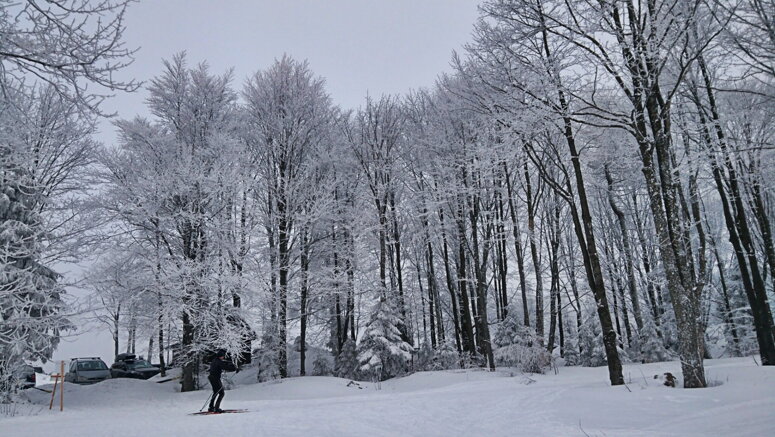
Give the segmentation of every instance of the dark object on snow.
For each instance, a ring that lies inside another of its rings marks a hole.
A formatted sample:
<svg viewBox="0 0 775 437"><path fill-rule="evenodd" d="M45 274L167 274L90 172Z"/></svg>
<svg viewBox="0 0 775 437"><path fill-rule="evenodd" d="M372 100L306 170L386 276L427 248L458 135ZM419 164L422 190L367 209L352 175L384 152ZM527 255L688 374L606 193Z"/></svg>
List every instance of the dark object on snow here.
<svg viewBox="0 0 775 437"><path fill-rule="evenodd" d="M359 389L363 389L363 388L360 384L356 382L351 380L346 386L349 387L356 387Z"/></svg>
<svg viewBox="0 0 775 437"><path fill-rule="evenodd" d="M233 363L221 359L225 354L225 350L219 350L213 359L210 364L208 379L212 387L213 393L210 402L208 412L216 412L216 410L220 410L220 405L225 395L225 391L221 382L221 376L223 371L236 371L238 370Z"/></svg>
<svg viewBox="0 0 775 437"><path fill-rule="evenodd" d="M214 411L204 411L192 413L188 414L190 415L211 415L229 413L244 413L250 411L246 409L224 409L226 410Z"/></svg>
<svg viewBox="0 0 775 437"><path fill-rule="evenodd" d="M670 387L675 387L676 379L676 378L672 373L668 372L667 371L664 375L665 379L664 381L664 385Z"/></svg>

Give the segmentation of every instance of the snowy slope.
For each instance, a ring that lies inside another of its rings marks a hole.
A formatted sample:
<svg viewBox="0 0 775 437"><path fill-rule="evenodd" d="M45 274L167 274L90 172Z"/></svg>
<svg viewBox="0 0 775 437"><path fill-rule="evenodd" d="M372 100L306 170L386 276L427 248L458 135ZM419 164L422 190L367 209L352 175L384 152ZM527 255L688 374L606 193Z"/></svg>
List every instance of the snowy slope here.
<svg viewBox="0 0 775 437"><path fill-rule="evenodd" d="M767 436L775 434L775 369L758 367L751 358L706 361L708 377L717 386L699 391L665 387L652 376L666 372L681 374L678 362L625 366L626 387L609 387L605 368L559 368L559 375L514 375L510 372L454 371L420 373L382 383L380 391L371 383L360 383L363 389L346 386L349 381L331 377L307 377L260 384L240 384L252 380L248 371L232 377L235 388L227 392L223 408L249 408L249 413L212 416L190 416L186 414L198 410L208 396L208 392L177 393L175 383L158 384L146 381L112 380L86 387L66 385L65 412L47 410L48 394L33 389L25 392L31 403L16 417L0 417L0 436L21 436L211 436L501 436Z"/></svg>

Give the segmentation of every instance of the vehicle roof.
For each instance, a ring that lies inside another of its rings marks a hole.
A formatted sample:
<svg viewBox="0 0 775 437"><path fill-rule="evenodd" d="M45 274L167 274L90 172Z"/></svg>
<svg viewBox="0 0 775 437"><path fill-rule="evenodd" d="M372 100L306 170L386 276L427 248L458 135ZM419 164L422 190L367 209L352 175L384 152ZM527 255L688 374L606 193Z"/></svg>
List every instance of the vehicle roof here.
<svg viewBox="0 0 775 437"><path fill-rule="evenodd" d="M78 358L71 358L72 361L89 361L98 360L102 361L100 357L80 357Z"/></svg>

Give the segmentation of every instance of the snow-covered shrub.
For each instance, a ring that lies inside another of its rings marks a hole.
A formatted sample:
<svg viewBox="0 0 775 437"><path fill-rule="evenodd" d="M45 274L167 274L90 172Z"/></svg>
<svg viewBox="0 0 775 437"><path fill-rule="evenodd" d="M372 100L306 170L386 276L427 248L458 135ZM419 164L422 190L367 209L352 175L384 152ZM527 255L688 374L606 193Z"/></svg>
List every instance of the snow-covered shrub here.
<svg viewBox="0 0 775 437"><path fill-rule="evenodd" d="M641 334L642 342L640 356L641 363L649 363L667 361L671 359L671 356L664 346L660 337L657 333L655 324L649 316L644 324Z"/></svg>
<svg viewBox="0 0 775 437"><path fill-rule="evenodd" d="M492 332L492 341L494 349L515 343L515 339L520 338L523 334L524 324L517 310L514 306L510 305L508 308L507 315L504 320L503 320L497 324Z"/></svg>
<svg viewBox="0 0 775 437"><path fill-rule="evenodd" d="M280 378L278 362L279 357L278 344L276 337L271 330L267 330L262 337L262 346L254 352L255 357L254 360L258 369L257 378L259 383Z"/></svg>
<svg viewBox="0 0 775 437"><path fill-rule="evenodd" d="M315 359L312 364L312 376L331 376L333 372L331 364L329 358L323 354L319 354Z"/></svg>
<svg viewBox="0 0 775 437"><path fill-rule="evenodd" d="M533 329L524 325L518 315L518 311L512 309L504 320L497 325L493 334L493 352L496 365L501 366L515 367L524 372L533 373L542 373L552 365L552 355L544 348L540 344Z"/></svg>
<svg viewBox="0 0 775 437"><path fill-rule="evenodd" d="M605 365L607 362L603 341L602 332L598 319L590 314L585 320L579 333L580 350L580 364L584 366L593 367Z"/></svg>
<svg viewBox="0 0 775 437"><path fill-rule="evenodd" d="M724 356L747 356L758 352L758 345L750 305L744 291L741 275L737 263L732 263L727 273L726 281L727 287L727 296L724 300L721 289L719 292L719 303L716 307L715 316L719 321L724 333L722 341L718 339L714 342L723 346ZM727 311L725 299L729 302L729 311Z"/></svg>
<svg viewBox="0 0 775 437"><path fill-rule="evenodd" d="M427 370L441 370L454 369L459 367L460 358L454 345L450 341L445 341L437 347L428 366Z"/></svg>
<svg viewBox="0 0 775 437"><path fill-rule="evenodd" d="M578 338L569 336L566 339L563 356L564 366L575 366L580 364L580 360L578 344Z"/></svg>
<svg viewBox="0 0 775 437"><path fill-rule="evenodd" d="M481 355L475 352L467 352L465 351L460 354L460 368L466 369L479 368L483 367L487 364L485 358Z"/></svg>
<svg viewBox="0 0 775 437"><path fill-rule="evenodd" d="M552 357L545 349L537 345L529 346L522 344L513 344L499 348L494 351L494 358L497 366L502 366L515 367L523 372L530 373L543 373L552 365Z"/></svg>
<svg viewBox="0 0 775 437"><path fill-rule="evenodd" d="M368 378L381 381L406 372L413 350L411 346L401 338L399 327L401 322L399 313L391 303L384 299L380 299L373 310L371 319L366 327L358 349L359 372Z"/></svg>
<svg viewBox="0 0 775 437"><path fill-rule="evenodd" d="M413 362L413 371L422 371L429 370L435 352L430 343L424 342L420 347L418 352Z"/></svg>
<svg viewBox="0 0 775 437"><path fill-rule="evenodd" d="M460 358L453 344L447 341L437 345L435 350L429 343L424 343L421 347L414 362L414 370L421 371L425 371L446 370L460 367Z"/></svg>
<svg viewBox="0 0 775 437"><path fill-rule="evenodd" d="M445 341L436 349L436 353L433 357L433 361L429 370L440 370L455 369L460 366L460 356L457 352L457 347L449 341Z"/></svg>
<svg viewBox="0 0 775 437"><path fill-rule="evenodd" d="M359 365L356 350L356 344L354 340L348 338L345 342L341 350L335 360L334 375L341 378L354 379L356 378L356 371Z"/></svg>
<svg viewBox="0 0 775 437"><path fill-rule="evenodd" d="M429 343L423 343L414 361L414 370L420 371L425 370L441 370L456 369L460 367L460 358L454 344L448 341L444 341L436 346L434 350ZM471 367L476 367L475 363L471 363Z"/></svg>
<svg viewBox="0 0 775 437"><path fill-rule="evenodd" d="M500 338L500 346L494 349L494 358L497 366L502 366L515 367L524 372L531 373L542 373L551 366L552 360L552 356L545 348L541 346L534 332L531 328L524 326L519 326L509 344L504 344L505 337Z"/></svg>

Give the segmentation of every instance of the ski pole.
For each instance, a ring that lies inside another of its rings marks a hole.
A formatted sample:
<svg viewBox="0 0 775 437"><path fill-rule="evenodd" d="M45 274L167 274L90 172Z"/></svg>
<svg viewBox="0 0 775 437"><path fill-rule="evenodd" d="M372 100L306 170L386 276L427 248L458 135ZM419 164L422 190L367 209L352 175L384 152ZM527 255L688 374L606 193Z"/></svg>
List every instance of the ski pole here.
<svg viewBox="0 0 775 437"><path fill-rule="evenodd" d="M212 397L213 397L214 393L207 398L207 399L204 405L200 408L199 412L203 411L205 407L209 402Z"/></svg>

